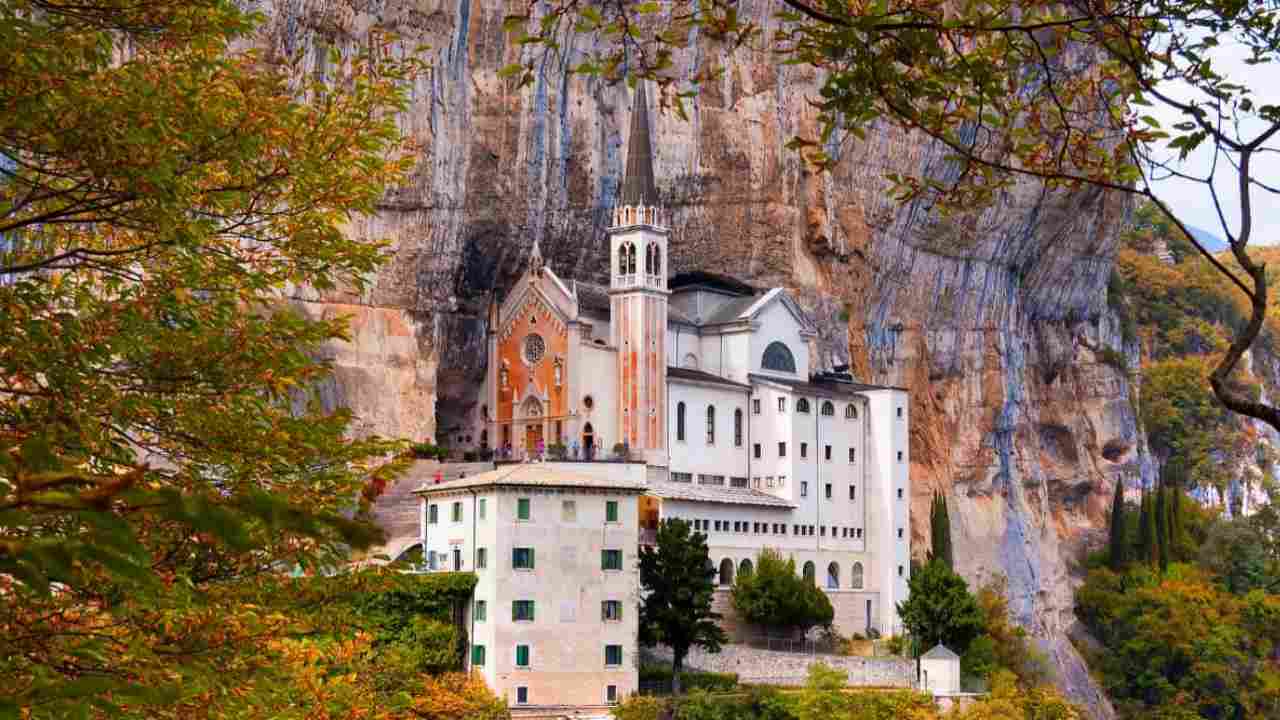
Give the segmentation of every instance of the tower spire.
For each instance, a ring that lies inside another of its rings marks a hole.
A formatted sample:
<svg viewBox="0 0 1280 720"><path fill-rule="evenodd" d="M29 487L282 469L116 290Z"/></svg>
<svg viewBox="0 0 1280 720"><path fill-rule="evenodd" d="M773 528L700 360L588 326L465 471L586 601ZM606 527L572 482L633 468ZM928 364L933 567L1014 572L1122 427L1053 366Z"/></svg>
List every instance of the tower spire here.
<svg viewBox="0 0 1280 720"><path fill-rule="evenodd" d="M544 263L540 248L540 244L538 239L535 235L529 258L529 267L534 275L540 275L543 267Z"/></svg>
<svg viewBox="0 0 1280 720"><path fill-rule="evenodd" d="M639 80L637 85L631 118L631 125L626 158L626 166L620 201L622 206L657 206L658 196L654 180L647 100L644 80Z"/></svg>

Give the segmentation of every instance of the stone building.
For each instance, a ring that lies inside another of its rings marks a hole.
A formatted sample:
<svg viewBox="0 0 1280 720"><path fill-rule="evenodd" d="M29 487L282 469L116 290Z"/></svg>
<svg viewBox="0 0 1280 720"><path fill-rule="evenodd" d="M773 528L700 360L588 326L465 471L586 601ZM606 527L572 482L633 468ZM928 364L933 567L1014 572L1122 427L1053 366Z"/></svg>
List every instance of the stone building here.
<svg viewBox="0 0 1280 720"><path fill-rule="evenodd" d="M709 272L674 272L668 263L669 228L655 188L644 85L637 91L622 190L609 230L611 278L607 287L562 278L544 262L535 242L527 268L508 294L489 308L489 367L477 395L471 436L506 460L547 460L553 447L573 462L529 471L548 487L588 487L570 476L592 477L629 499L617 501L626 518L608 533L634 527L637 535L623 550L629 560L664 518L683 518L707 536L720 587L717 602L724 607L735 575L748 570L761 548L777 548L831 595L838 628L847 634L898 631L897 603L906 597L910 569L908 395L903 389L858 383L842 368L817 367L814 323L785 288L758 288ZM558 704L601 696L630 686L585 675L598 652L584 650L581 658L566 650L559 656L594 689L549 681L545 697L528 684L528 702ZM491 524L479 530L485 548L513 547L505 531L543 539L541 553L566 553L556 513L544 513L530 524ZM437 519L423 517L423 548L439 567L480 570L466 561L469 546L463 535L440 536ZM580 563L553 567L546 592L580 593L595 583L596 568ZM439 495L498 481L488 475L460 484L453 481L422 490L428 508ZM486 655L484 671L504 693L517 686ZM490 558L508 572L513 559L497 553ZM507 653L509 642L484 634L476 643L499 642ZM521 480L517 472L502 476L501 488ZM619 456L633 463L591 462ZM583 537L580 554L596 547Z"/></svg>

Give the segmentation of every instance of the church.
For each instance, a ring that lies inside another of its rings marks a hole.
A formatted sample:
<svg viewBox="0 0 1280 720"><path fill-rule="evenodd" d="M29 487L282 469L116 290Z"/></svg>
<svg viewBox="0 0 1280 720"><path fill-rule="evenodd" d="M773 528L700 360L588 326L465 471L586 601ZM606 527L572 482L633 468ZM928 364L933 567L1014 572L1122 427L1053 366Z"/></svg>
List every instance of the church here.
<svg viewBox="0 0 1280 720"><path fill-rule="evenodd" d="M482 629L527 662L536 643L557 647L556 672L567 672L580 652L560 649L564 639L540 634L532 612L543 592L600 593L599 602L634 602L638 588L611 589L609 583L634 584L636 578L608 576L609 567L584 569L568 533L598 510L602 527L583 536L629 572L637 546L651 541L660 520L682 517L707 537L718 586L716 605L733 624L727 600L735 575L750 571L760 549L776 548L832 599L836 626L844 635L901 632L895 604L906 598L910 570L908 396L904 389L859 383L843 368L816 368L814 323L785 287L758 288L721 275L670 267L668 218L656 191L646 95L642 83L635 94L622 187L609 229L610 274L607 286L563 278L545 262L535 241L522 275L504 298L488 310L488 364L469 432L495 451L498 469L461 481L422 487L422 545L433 568L480 572L480 594L497 607L527 601L529 616ZM501 666L489 663L486 675L518 704L542 704L556 686L582 685L583 697L605 698L630 691L629 682L598 675L594 651L585 654L591 674L561 677L544 688L513 684ZM547 596L541 602L561 606L561 618L582 619L566 598ZM605 647L606 656L632 651L633 638ZM553 556L532 570L538 544L564 544L542 551ZM493 583L485 582L486 556L496 558ZM502 464L503 459L531 467L527 472ZM447 506L456 529L440 519Z"/></svg>

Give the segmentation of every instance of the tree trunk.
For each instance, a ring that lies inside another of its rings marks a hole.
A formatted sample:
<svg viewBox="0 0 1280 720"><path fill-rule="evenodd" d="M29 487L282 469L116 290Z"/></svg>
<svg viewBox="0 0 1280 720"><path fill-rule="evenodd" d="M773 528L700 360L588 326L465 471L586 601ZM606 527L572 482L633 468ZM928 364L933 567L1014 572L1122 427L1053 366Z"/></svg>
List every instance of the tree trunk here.
<svg viewBox="0 0 1280 720"><path fill-rule="evenodd" d="M683 667L684 658L688 650L674 647L673 648L672 679L672 695L680 695L681 689L680 677Z"/></svg>

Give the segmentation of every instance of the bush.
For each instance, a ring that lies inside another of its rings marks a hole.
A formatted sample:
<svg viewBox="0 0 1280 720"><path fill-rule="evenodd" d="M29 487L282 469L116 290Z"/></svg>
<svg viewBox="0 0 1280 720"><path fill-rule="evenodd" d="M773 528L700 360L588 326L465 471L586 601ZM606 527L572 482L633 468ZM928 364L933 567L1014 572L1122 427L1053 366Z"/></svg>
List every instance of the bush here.
<svg viewBox="0 0 1280 720"><path fill-rule="evenodd" d="M614 707L610 711L611 716L617 720L657 720L664 717L668 706L668 700L635 694L628 697L625 701Z"/></svg>
<svg viewBox="0 0 1280 720"><path fill-rule="evenodd" d="M734 673L723 673L692 671L683 671L680 676L682 688L687 691L697 689L712 692L729 692L735 690L738 686L738 675ZM640 669L639 678L641 682L670 682L672 678L672 670L669 666L647 665Z"/></svg>
<svg viewBox="0 0 1280 720"><path fill-rule="evenodd" d="M835 614L829 599L814 583L797 574L794 558L785 560L775 549L764 549L757 557L754 572L737 577L732 593L733 606L740 616L752 623L770 628L782 628L806 630L812 627L830 625Z"/></svg>
<svg viewBox="0 0 1280 720"><path fill-rule="evenodd" d="M447 448L442 447L429 443L415 443L411 445L411 451L415 458L428 460L433 459L443 461L447 456L448 452Z"/></svg>
<svg viewBox="0 0 1280 720"><path fill-rule="evenodd" d="M624 460L628 460L630 454L628 445L620 442L615 444L613 447L613 454L616 459Z"/></svg>
<svg viewBox="0 0 1280 720"><path fill-rule="evenodd" d="M555 459L562 460L567 457L567 447L562 443L554 443L546 447L547 451L550 456Z"/></svg>

